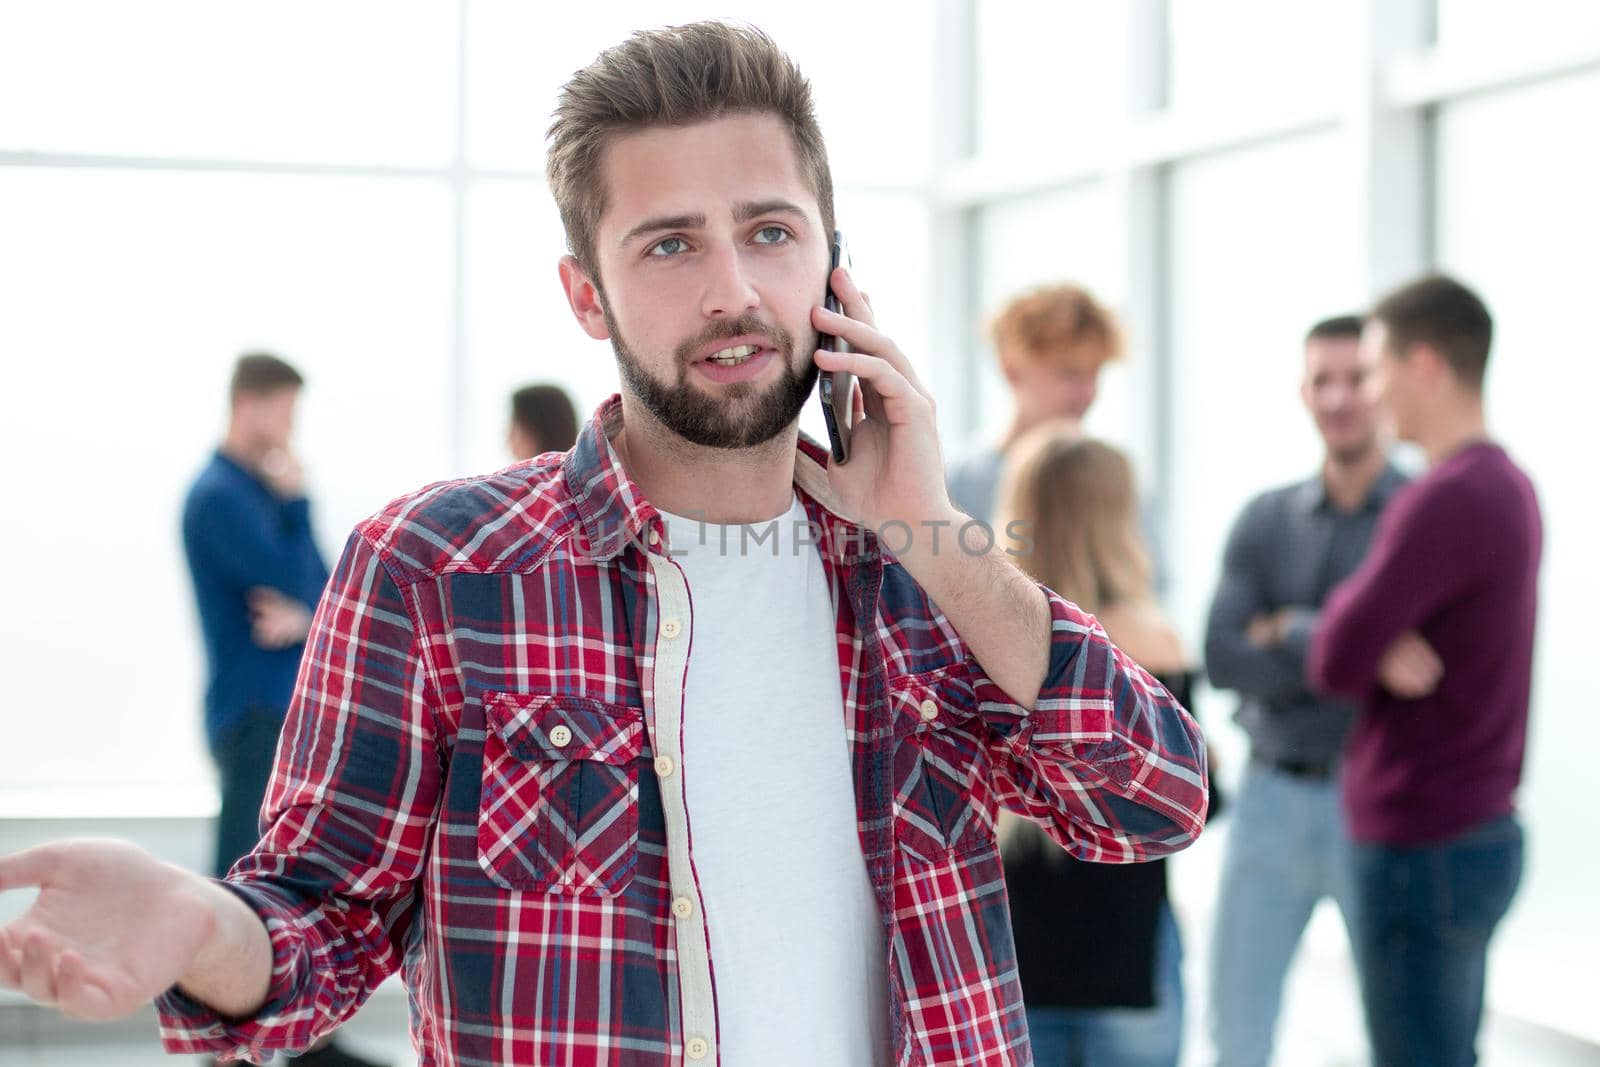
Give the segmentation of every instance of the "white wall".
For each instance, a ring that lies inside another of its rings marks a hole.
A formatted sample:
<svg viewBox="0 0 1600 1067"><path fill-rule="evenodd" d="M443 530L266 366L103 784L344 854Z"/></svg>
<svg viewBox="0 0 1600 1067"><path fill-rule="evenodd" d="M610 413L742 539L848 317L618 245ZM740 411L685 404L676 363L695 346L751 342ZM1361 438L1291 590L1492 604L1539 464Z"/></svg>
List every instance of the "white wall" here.
<svg viewBox="0 0 1600 1067"><path fill-rule="evenodd" d="M1600 71L1448 106L1438 118L1439 263L1481 289L1497 319L1487 390L1491 428L1536 480L1545 526L1533 715L1522 804L1529 835L1529 862L1523 889L1505 929L1491 976L1494 999L1528 1017L1568 1025L1600 1042L1600 1021L1594 1013L1593 961L1600 956L1600 925L1593 914L1600 868L1589 840L1595 752L1600 751L1600 702L1593 670L1600 591L1600 499L1596 493L1595 398L1600 396L1600 331L1597 327L1595 249L1600 246L1600 140L1591 131L1600 109Z"/></svg>

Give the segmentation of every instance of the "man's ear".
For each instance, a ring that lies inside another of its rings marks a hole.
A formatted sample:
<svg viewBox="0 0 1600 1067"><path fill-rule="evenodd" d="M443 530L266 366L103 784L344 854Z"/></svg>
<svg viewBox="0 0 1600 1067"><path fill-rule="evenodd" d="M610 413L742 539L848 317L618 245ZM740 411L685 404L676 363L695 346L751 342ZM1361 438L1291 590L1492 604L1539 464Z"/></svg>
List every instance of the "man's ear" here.
<svg viewBox="0 0 1600 1067"><path fill-rule="evenodd" d="M565 255L559 261L559 273L569 305L583 330L592 338L598 340L608 340L610 335L602 306L599 286L587 275L573 255Z"/></svg>
<svg viewBox="0 0 1600 1067"><path fill-rule="evenodd" d="M1430 382L1451 375L1449 364L1434 345L1419 341L1412 344L1406 354L1406 361L1418 365Z"/></svg>
<svg viewBox="0 0 1600 1067"><path fill-rule="evenodd" d="M1015 360L1003 359L998 360L1002 376L1013 389L1019 386L1020 375Z"/></svg>

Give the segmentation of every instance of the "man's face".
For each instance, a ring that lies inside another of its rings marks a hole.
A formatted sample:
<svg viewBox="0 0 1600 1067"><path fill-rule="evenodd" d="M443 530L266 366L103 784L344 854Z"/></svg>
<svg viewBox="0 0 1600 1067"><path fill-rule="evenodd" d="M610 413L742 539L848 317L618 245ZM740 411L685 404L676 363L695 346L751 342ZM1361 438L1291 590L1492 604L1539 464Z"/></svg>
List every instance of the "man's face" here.
<svg viewBox="0 0 1600 1067"><path fill-rule="evenodd" d="M514 420L508 428L507 439L507 447L515 460L522 461L532 458L543 451L536 437Z"/></svg>
<svg viewBox="0 0 1600 1067"><path fill-rule="evenodd" d="M288 448L293 434L295 410L299 395L298 387L288 386L260 394L242 393L235 403L235 416L254 447L263 453Z"/></svg>
<svg viewBox="0 0 1600 1067"><path fill-rule="evenodd" d="M1377 406L1380 416L1390 419L1397 438L1408 441L1415 440L1417 373L1416 361L1408 361L1395 352L1389 342L1387 328L1375 319L1364 328L1360 343L1360 361L1366 376L1366 390L1369 400Z"/></svg>
<svg viewBox="0 0 1600 1067"><path fill-rule="evenodd" d="M612 340L625 386L672 432L697 444L722 448L747 448L773 438L794 424L818 374L812 357L818 340L809 316L824 294L830 246L814 193L803 176L788 130L775 115L732 116L681 128L654 128L618 137L606 148L603 169L609 200L595 237L599 279L586 279L570 259L562 264L570 302L589 335Z"/></svg>
<svg viewBox="0 0 1600 1067"><path fill-rule="evenodd" d="M1314 338L1306 343L1302 396L1329 453L1338 459L1353 460L1365 455L1374 445L1378 432L1378 412L1375 400L1367 388L1368 371L1363 361L1360 342L1354 338Z"/></svg>
<svg viewBox="0 0 1600 1067"><path fill-rule="evenodd" d="M1097 396L1101 359L1091 359L1064 364L1048 359L1040 359L1027 354L1018 354L1002 360L1020 410L1033 421L1049 419L1066 419L1081 422L1093 404Z"/></svg>

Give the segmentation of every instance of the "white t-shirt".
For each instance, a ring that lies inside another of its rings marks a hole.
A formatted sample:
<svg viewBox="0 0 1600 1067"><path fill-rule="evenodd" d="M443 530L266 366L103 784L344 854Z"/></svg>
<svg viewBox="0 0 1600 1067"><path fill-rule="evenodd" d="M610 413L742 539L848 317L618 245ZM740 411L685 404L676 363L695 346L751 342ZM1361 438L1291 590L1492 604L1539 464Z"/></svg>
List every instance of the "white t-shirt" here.
<svg viewBox="0 0 1600 1067"><path fill-rule="evenodd" d="M797 497L785 515L768 523L722 526L665 514L670 555L685 573L691 601L692 632L684 700L682 771L695 868L703 898L717 998L721 1061L727 1067L779 1067L790 1064L878 1067L890 1061L886 957L877 908L861 851L835 638L835 613L823 567Z"/></svg>

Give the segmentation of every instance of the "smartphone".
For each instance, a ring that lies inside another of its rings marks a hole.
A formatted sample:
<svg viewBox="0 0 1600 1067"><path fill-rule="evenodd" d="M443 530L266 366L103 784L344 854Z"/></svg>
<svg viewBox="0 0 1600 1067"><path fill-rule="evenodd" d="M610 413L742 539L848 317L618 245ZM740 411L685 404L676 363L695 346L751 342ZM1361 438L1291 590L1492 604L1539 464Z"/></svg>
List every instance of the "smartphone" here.
<svg viewBox="0 0 1600 1067"><path fill-rule="evenodd" d="M834 462L842 464L848 461L853 397L853 374L841 371L823 371L819 377L818 390ZM842 232L836 229L833 234L831 257L823 303L828 310L842 314L842 306L831 286L832 273L840 266L851 267L847 245ZM848 342L831 334L819 333L818 348L830 351L848 351Z"/></svg>

